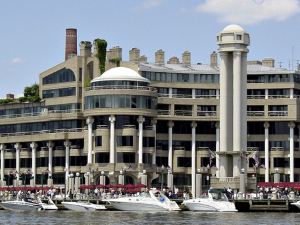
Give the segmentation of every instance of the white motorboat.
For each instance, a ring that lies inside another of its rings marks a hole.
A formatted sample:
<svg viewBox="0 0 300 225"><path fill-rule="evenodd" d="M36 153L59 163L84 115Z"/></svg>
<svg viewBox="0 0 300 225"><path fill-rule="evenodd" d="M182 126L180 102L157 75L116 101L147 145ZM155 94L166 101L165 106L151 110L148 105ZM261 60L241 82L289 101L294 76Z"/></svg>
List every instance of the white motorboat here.
<svg viewBox="0 0 300 225"><path fill-rule="evenodd" d="M40 200L42 199L38 199L39 201L39 203L43 210L58 210L58 208L54 203L50 197L48 197L48 203L45 203Z"/></svg>
<svg viewBox="0 0 300 225"><path fill-rule="evenodd" d="M136 196L127 196L121 197L114 199L109 199L107 200L115 209L125 211L177 211L181 210L177 204L176 202L170 200L161 192L157 190L151 190L148 192L144 192Z"/></svg>
<svg viewBox="0 0 300 225"><path fill-rule="evenodd" d="M77 211L91 211L104 210L107 208L103 205L100 205L87 202L62 202L63 206L68 209L70 210Z"/></svg>
<svg viewBox="0 0 300 225"><path fill-rule="evenodd" d="M0 203L1 206L5 209L15 211L34 211L41 210L42 206L38 203L30 202L31 201L18 200L14 200L12 201L4 201Z"/></svg>
<svg viewBox="0 0 300 225"><path fill-rule="evenodd" d="M198 198L186 200L184 200L182 204L186 206L188 210L195 211L205 211L226 212L236 212L237 210L234 203L229 201L223 189L210 189L208 192L208 197Z"/></svg>
<svg viewBox="0 0 300 225"><path fill-rule="evenodd" d="M295 205L299 210L300 208L300 201L295 202L291 203L291 205Z"/></svg>

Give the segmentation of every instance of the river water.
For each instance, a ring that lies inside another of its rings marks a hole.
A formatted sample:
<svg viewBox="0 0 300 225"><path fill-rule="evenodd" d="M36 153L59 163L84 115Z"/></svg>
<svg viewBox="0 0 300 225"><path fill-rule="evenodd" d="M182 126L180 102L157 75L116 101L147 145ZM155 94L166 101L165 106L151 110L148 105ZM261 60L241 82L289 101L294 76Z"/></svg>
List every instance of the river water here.
<svg viewBox="0 0 300 225"><path fill-rule="evenodd" d="M129 212L109 211L87 212L57 211L46 211L26 213L20 213L4 210L0 210L0 224L24 224L28 225L37 224L57 224L61 225L64 224L68 225L77 224L83 225L98 224L110 225L126 224L135 225L133 224L143 225L148 225L152 224L159 225L171 224L182 225L188 224L215 225L284 225L300 225L300 213L221 213L210 213L190 212L186 211L182 212Z"/></svg>

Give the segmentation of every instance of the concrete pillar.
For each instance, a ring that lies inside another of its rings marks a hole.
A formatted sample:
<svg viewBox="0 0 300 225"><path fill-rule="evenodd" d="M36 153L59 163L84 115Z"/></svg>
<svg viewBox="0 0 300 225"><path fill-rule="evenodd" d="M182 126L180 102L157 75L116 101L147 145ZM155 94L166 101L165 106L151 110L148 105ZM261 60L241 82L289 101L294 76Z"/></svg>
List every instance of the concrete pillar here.
<svg viewBox="0 0 300 225"><path fill-rule="evenodd" d="M229 81L233 79L232 78L233 71L232 70L232 61L230 58L229 53L225 52L220 52L220 152L232 151L232 134L233 124L232 120L233 110L233 104L232 100L233 94L233 84ZM219 174L220 178L227 177L228 173L228 164L226 154L219 155L219 161L220 165L219 170Z"/></svg>
<svg viewBox="0 0 300 225"><path fill-rule="evenodd" d="M265 89L265 99L269 99L268 89Z"/></svg>
<svg viewBox="0 0 300 225"><path fill-rule="evenodd" d="M169 121L168 124L168 166L171 168L173 168L173 145L172 147L173 141L173 128L174 124L173 121Z"/></svg>
<svg viewBox="0 0 300 225"><path fill-rule="evenodd" d="M154 134L154 150L152 156L152 165L156 165L156 128L157 120L154 120L153 118L152 123L152 127Z"/></svg>
<svg viewBox="0 0 300 225"><path fill-rule="evenodd" d="M294 122L290 122L289 124L290 130L290 139L289 137L290 145L290 152L289 156L290 160L290 182L294 182L294 132L295 124Z"/></svg>
<svg viewBox="0 0 300 225"><path fill-rule="evenodd" d="M86 122L88 126L88 151L87 164L92 164L92 156L93 142L93 138L92 140L93 134L93 124L94 120L93 117L88 117L86 120Z"/></svg>
<svg viewBox="0 0 300 225"><path fill-rule="evenodd" d="M220 167L220 159L219 159L220 157L218 153L220 152L220 126L219 122L216 122L216 154L217 152L216 157L216 166L217 170L216 173L216 177L218 177L219 179L220 175L219 176L220 171L219 173Z"/></svg>
<svg viewBox="0 0 300 225"><path fill-rule="evenodd" d="M19 185L20 175L20 155L21 145L20 143L16 143L14 147L15 147L16 151L16 180L17 186Z"/></svg>
<svg viewBox="0 0 300 225"><path fill-rule="evenodd" d="M141 175L141 184L142 184L146 186L148 186L147 177L147 175L146 170L143 170L143 173Z"/></svg>
<svg viewBox="0 0 300 225"><path fill-rule="evenodd" d="M124 185L125 183L125 175L124 175L122 170L121 170L119 175L118 176L118 184ZM105 177L104 178L105 180Z"/></svg>
<svg viewBox="0 0 300 225"><path fill-rule="evenodd" d="M112 115L109 117L110 125L110 163L115 163L115 123L116 119L114 115Z"/></svg>
<svg viewBox="0 0 300 225"><path fill-rule="evenodd" d="M196 198L199 198L201 196L202 192L202 175L201 173L197 173L196 176Z"/></svg>
<svg viewBox="0 0 300 225"><path fill-rule="evenodd" d="M174 187L173 186L173 175L171 170L169 170L167 176L167 185L170 190L173 191Z"/></svg>
<svg viewBox="0 0 300 225"><path fill-rule="evenodd" d="M47 144L48 150L48 167L49 175L50 175L54 174L52 173L53 169L53 151L54 143L51 141L50 140Z"/></svg>
<svg viewBox="0 0 300 225"><path fill-rule="evenodd" d="M269 123L267 122L264 123L265 133L265 147L264 145L265 149L265 182L269 182Z"/></svg>
<svg viewBox="0 0 300 225"><path fill-rule="evenodd" d="M246 181L245 183L246 178L246 174L244 173L243 169L241 169L240 178L240 188L239 192L242 192L240 193L245 194L246 190L245 185L246 187Z"/></svg>
<svg viewBox="0 0 300 225"><path fill-rule="evenodd" d="M275 169L274 178L274 183L279 183L280 181L280 172L279 174L278 169Z"/></svg>
<svg viewBox="0 0 300 225"><path fill-rule="evenodd" d="M195 99L196 97L196 89L194 87L192 90L192 99Z"/></svg>
<svg viewBox="0 0 300 225"><path fill-rule="evenodd" d="M192 195L194 199L196 195L196 163L197 159L196 148L196 130L197 124L194 120L191 125L192 129L192 144L191 157L192 163L191 173L192 191Z"/></svg>
<svg viewBox="0 0 300 225"><path fill-rule="evenodd" d="M169 88L169 98L172 98L172 88Z"/></svg>
<svg viewBox="0 0 300 225"><path fill-rule="evenodd" d="M1 177L0 175L1 179L0 177L1 181L1 186L5 186L4 175L4 171L5 167L3 166L5 165L4 162L5 162L4 158L5 150L6 146L4 144L0 144L1 158L1 175L0 173Z"/></svg>
<svg viewBox="0 0 300 225"><path fill-rule="evenodd" d="M77 175L75 177L74 188L74 192L79 193L80 191L80 173L77 172L75 175Z"/></svg>
<svg viewBox="0 0 300 225"><path fill-rule="evenodd" d="M67 140L64 142L65 148L65 178L66 186L66 190L69 190L69 182L68 180L69 176L70 162L69 164L70 156L70 148L71 142L70 144L69 140Z"/></svg>
<svg viewBox="0 0 300 225"><path fill-rule="evenodd" d="M101 171L100 180L100 185L106 185L105 172L103 171ZM124 184L124 181L123 182Z"/></svg>
<svg viewBox="0 0 300 225"><path fill-rule="evenodd" d="M294 97L294 89L292 88L290 88L290 99L293 99Z"/></svg>
<svg viewBox="0 0 300 225"><path fill-rule="evenodd" d="M143 116L139 116L138 120L139 128L139 133L138 150L138 163L141 164L143 163L143 124L145 120Z"/></svg>
<svg viewBox="0 0 300 225"><path fill-rule="evenodd" d="M31 168L32 175L32 179L30 180L30 184L31 186L35 186L36 184L36 148L39 146L34 142L33 141L30 145L30 146L32 150L32 170Z"/></svg>

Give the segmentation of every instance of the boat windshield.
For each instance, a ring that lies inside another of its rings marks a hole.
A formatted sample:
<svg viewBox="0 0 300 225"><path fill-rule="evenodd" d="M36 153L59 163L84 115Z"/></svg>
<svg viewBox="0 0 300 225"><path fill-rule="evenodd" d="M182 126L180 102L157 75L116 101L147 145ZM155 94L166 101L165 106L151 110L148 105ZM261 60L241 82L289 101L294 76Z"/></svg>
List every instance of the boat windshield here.
<svg viewBox="0 0 300 225"><path fill-rule="evenodd" d="M215 200L226 201L228 201L228 199L225 192L223 190L219 189L212 189L210 190L209 191L209 197L210 197Z"/></svg>
<svg viewBox="0 0 300 225"><path fill-rule="evenodd" d="M150 196L149 192L143 192L139 195L142 197L150 197Z"/></svg>

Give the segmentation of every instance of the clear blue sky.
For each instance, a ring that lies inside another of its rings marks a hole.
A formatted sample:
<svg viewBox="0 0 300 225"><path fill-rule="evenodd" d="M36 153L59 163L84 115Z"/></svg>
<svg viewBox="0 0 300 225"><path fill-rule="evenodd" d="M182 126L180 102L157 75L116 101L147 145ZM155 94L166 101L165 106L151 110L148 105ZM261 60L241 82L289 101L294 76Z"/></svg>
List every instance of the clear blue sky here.
<svg viewBox="0 0 300 225"><path fill-rule="evenodd" d="M251 34L251 45L248 59L261 59L265 57L273 57L278 62L283 62L283 67L288 67L294 51L294 67L300 56L300 8L299 0L108 0L87 0L83 1L75 0L51 0L46 1L36 0L10 0L0 2L0 76L1 80L0 91L0 97L4 97L6 93L21 94L25 86L38 82L39 73L63 61L64 57L65 29L71 27L78 29L78 43L83 40L88 40L92 41L96 38L103 38L107 40L110 48L117 45L123 47L123 59L128 59L128 51L133 47L141 48L141 54L145 54L149 61L153 61L154 52L160 48L165 50L166 59L175 56L181 58L182 51L191 50L193 63L209 63L209 55L212 51L217 50L216 41L216 34L225 26L231 23L241 24Z"/></svg>

